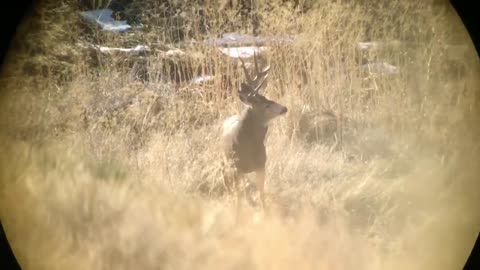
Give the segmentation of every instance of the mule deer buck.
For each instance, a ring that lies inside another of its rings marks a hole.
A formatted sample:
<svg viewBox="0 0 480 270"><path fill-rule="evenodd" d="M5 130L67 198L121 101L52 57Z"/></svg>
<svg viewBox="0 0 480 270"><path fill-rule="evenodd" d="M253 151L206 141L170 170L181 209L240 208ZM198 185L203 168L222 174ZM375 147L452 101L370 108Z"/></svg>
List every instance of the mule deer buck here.
<svg viewBox="0 0 480 270"><path fill-rule="evenodd" d="M264 85L267 78L270 66L268 66L259 72L256 56L254 53L255 73L253 80L250 76L243 60L239 58L246 77L246 82L242 82L240 88L237 92L241 102L246 106L241 113L230 117L224 121L222 138L224 145L224 172L223 179L226 190L231 194L235 189L237 196L237 213L239 212L241 203L241 189L240 184L245 182L245 174L255 172L257 189L259 193L263 211L266 210L264 194L265 172L265 168L267 157L265 145L265 139L268 129L268 125L271 120L287 112L287 108L267 98L258 92ZM245 197L247 197L246 189L244 189Z"/></svg>

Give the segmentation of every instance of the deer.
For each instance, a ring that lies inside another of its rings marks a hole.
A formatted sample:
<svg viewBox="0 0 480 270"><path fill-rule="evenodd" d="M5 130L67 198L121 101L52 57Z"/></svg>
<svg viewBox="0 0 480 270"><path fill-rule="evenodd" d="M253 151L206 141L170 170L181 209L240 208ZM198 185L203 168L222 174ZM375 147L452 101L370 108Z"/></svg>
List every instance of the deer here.
<svg viewBox="0 0 480 270"><path fill-rule="evenodd" d="M241 113L229 117L223 122L222 131L222 136L224 156L223 184L229 194L236 192L237 198L237 215L241 207L241 189L240 184L244 183L244 188L245 198L247 198L247 192L245 184L245 175L251 173L255 173L256 184L260 199L263 212L266 212L266 208L264 190L265 178L266 180L265 171L267 156L265 144L269 123L275 118L287 113L287 107L276 102L268 99L258 91L264 86L270 70L270 65L260 71L257 64L256 54L254 54L255 74L254 79L250 76L243 60L239 56L246 79L237 91L238 96L244 107Z"/></svg>

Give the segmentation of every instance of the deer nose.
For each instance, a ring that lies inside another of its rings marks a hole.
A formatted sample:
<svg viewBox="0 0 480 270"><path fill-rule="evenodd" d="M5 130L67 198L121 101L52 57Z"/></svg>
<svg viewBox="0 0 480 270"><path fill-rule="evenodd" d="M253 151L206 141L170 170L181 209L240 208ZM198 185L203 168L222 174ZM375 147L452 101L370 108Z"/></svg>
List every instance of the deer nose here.
<svg viewBox="0 0 480 270"><path fill-rule="evenodd" d="M282 111L281 109L281 114L283 114L287 113L288 109L285 107L283 107Z"/></svg>

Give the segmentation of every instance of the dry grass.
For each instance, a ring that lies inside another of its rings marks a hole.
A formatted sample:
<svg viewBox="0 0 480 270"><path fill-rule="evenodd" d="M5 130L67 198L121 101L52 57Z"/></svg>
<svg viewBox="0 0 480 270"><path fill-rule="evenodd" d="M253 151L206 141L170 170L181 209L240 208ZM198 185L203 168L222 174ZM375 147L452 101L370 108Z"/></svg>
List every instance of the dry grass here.
<svg viewBox="0 0 480 270"><path fill-rule="evenodd" d="M289 113L272 124L267 143L268 159L266 191L271 212L264 217L258 207L246 206L239 221L234 220L232 198L223 193L218 138L221 120L240 109L238 99L227 92L226 99L221 97L224 85L219 75L212 86L196 86L166 82L158 76L161 70L169 70L159 52L145 58L151 81L144 83L135 80L125 58L100 56L94 65L87 56L75 50L75 43L81 39L118 47L136 40L152 45L162 41L164 48L175 46L170 41L184 40L177 45L194 56L189 64L196 68L209 61L238 84L238 75L210 48L192 43L209 35L197 26L199 5L193 4L181 21L164 15L171 11L150 1L139 1L133 8L143 9L145 29L135 36L120 37L83 29L73 13L75 6L46 3L38 8L37 29L25 27L19 39L29 41L12 49L9 67L2 76L1 131L0 214L13 249L24 269L416 269L460 269L468 256L480 224L478 188L478 120L479 60L452 8L425 2L393 1L387 6L380 4L351 4L346 1L305 1L305 12L292 12L292 8L275 1L260 1L261 33L294 34L299 40L291 45L274 45L267 57L272 66L267 95L289 107ZM401 68L398 76L366 76L357 66L356 42L408 40L409 45L392 45L369 56L384 58ZM207 1L206 10L212 36L226 29L252 29L238 19L228 21L216 9L216 1ZM449 52L452 42L467 45L468 51L458 62L462 72L456 75ZM184 32L166 31L172 22Z"/></svg>

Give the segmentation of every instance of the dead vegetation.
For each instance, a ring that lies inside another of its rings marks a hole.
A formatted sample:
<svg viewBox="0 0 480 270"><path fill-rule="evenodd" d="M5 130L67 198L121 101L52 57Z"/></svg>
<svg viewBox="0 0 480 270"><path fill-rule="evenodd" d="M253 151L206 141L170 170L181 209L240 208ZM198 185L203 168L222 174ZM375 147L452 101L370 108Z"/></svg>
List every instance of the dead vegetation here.
<svg viewBox="0 0 480 270"><path fill-rule="evenodd" d="M257 1L258 29L259 37L292 36L295 42L265 42L269 49L262 56L272 67L265 95L289 107L289 112L271 126L267 140L268 161L265 197L272 210L269 216L259 215L258 197L235 224L232 200L223 191L221 172L220 126L224 118L240 110L239 101L232 93L240 83L239 62L203 41L229 31L252 34L252 18L233 17L235 6L220 14L220 1L139 1L126 5L120 16L133 22L135 30L123 33L107 33L83 23L78 12L86 7L70 1L44 1L30 21L24 25L10 55L9 66L1 76L0 151L0 215L15 252L24 269L375 269L461 269L480 226L478 188L478 115L479 59L452 8L441 1L390 1L378 1ZM131 48L145 44L151 50L137 54L105 53L85 44L115 48ZM385 62L399 69L387 75L363 64ZM200 84L193 80L201 76L211 78ZM94 2L104 8L109 3Z"/></svg>

